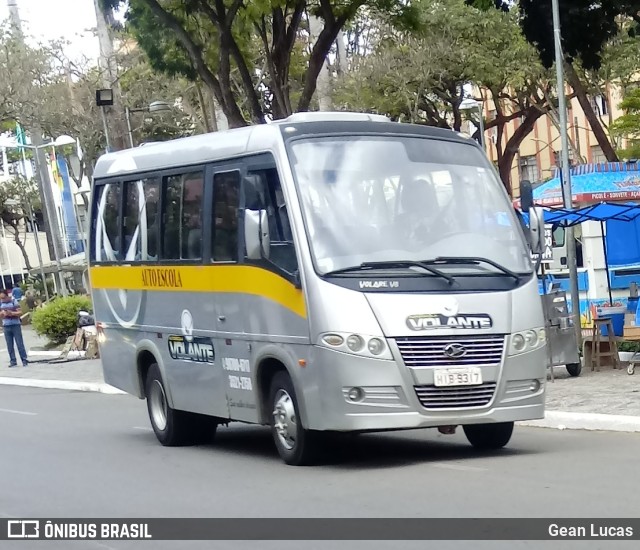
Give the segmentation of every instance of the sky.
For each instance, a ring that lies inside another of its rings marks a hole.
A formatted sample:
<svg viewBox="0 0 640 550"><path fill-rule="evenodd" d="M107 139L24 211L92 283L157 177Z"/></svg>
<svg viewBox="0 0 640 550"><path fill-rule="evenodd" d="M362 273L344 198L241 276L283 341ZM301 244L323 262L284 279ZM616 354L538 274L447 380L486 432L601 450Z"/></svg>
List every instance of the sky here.
<svg viewBox="0 0 640 550"><path fill-rule="evenodd" d="M94 32L96 25L96 20L93 0L17 0L24 33L34 41L46 41L61 38L71 43L66 54L72 59L77 60L87 57L93 60L97 60L99 53L99 44ZM8 20L9 12L7 6L7 0L0 0L0 21Z"/></svg>

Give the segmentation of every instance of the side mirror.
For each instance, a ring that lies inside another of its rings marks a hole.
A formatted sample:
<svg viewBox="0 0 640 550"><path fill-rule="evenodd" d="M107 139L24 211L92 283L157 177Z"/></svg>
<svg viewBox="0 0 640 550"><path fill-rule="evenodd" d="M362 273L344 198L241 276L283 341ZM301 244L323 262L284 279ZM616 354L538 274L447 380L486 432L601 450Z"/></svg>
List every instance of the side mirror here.
<svg viewBox="0 0 640 550"><path fill-rule="evenodd" d="M527 180L523 180L520 184L520 193L521 211L528 213L533 207L533 188L531 182Z"/></svg>
<svg viewBox="0 0 640 550"><path fill-rule="evenodd" d="M541 207L532 207L529 211L529 225L530 243L533 255L541 255L544 248L544 236L545 232L544 211Z"/></svg>
<svg viewBox="0 0 640 550"><path fill-rule="evenodd" d="M269 258L270 248L270 238L267 214L266 210L252 210L246 209L244 215L244 231L246 250L248 259L257 260L264 258Z"/></svg>

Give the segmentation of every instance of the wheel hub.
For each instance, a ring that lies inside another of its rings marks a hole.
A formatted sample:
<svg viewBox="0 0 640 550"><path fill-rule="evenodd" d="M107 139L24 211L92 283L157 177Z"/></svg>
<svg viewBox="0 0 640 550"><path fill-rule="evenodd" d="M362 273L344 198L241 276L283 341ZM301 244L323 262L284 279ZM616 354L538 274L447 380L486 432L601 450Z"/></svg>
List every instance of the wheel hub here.
<svg viewBox="0 0 640 550"><path fill-rule="evenodd" d="M286 390L280 389L277 393L274 402L273 416L276 433L280 442L287 450L291 450L295 446L297 437L297 422L293 400Z"/></svg>
<svg viewBox="0 0 640 550"><path fill-rule="evenodd" d="M153 422L158 429L162 431L166 428L167 422L167 411L168 407L165 393L161 383L158 380L154 380L151 390L150 401L151 414Z"/></svg>

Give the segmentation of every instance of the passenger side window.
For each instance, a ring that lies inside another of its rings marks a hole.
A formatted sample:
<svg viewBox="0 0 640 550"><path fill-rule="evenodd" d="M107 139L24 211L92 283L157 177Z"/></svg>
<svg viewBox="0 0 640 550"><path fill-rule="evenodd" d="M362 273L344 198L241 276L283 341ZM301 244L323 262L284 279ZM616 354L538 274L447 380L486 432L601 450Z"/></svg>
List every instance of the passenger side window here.
<svg viewBox="0 0 640 550"><path fill-rule="evenodd" d="M109 183L98 187L98 191L96 196L94 224L94 239L93 254L95 262L113 262L121 260L121 251L119 217L121 198L121 187L120 183Z"/></svg>
<svg viewBox="0 0 640 550"><path fill-rule="evenodd" d="M125 198L123 228L124 247L123 256L125 261L158 261L158 248L157 244L159 233L158 207L159 203L159 182L155 179L145 179L125 183Z"/></svg>
<svg viewBox="0 0 640 550"><path fill-rule="evenodd" d="M288 273L294 273L298 267L290 224L281 184L277 169L275 167L267 169L253 170L248 171L249 178L258 179L262 198L264 202L262 206L267 212L271 244L270 251L270 261Z"/></svg>
<svg viewBox="0 0 640 550"><path fill-rule="evenodd" d="M240 175L238 171L233 171L214 174L214 193L213 216L214 220L213 239L213 261L220 262L229 261L238 262L238 222Z"/></svg>
<svg viewBox="0 0 640 550"><path fill-rule="evenodd" d="M202 172L194 172L186 174L170 176L165 179L164 212L164 225L162 229L163 241L162 258L168 260L195 260L202 259L202 221L204 181Z"/></svg>

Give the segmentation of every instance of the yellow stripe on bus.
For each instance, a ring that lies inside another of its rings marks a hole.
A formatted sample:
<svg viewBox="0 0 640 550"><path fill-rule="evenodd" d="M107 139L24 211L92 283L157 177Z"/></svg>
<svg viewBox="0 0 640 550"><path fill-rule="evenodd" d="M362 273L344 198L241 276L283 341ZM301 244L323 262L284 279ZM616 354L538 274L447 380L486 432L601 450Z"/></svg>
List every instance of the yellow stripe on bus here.
<svg viewBox="0 0 640 550"><path fill-rule="evenodd" d="M264 297L279 304L306 319L306 308L303 293L287 280L270 271L252 266L156 266L145 266L92 266L90 270L91 286L96 289L115 289L188 292L210 292L243 293Z"/></svg>

